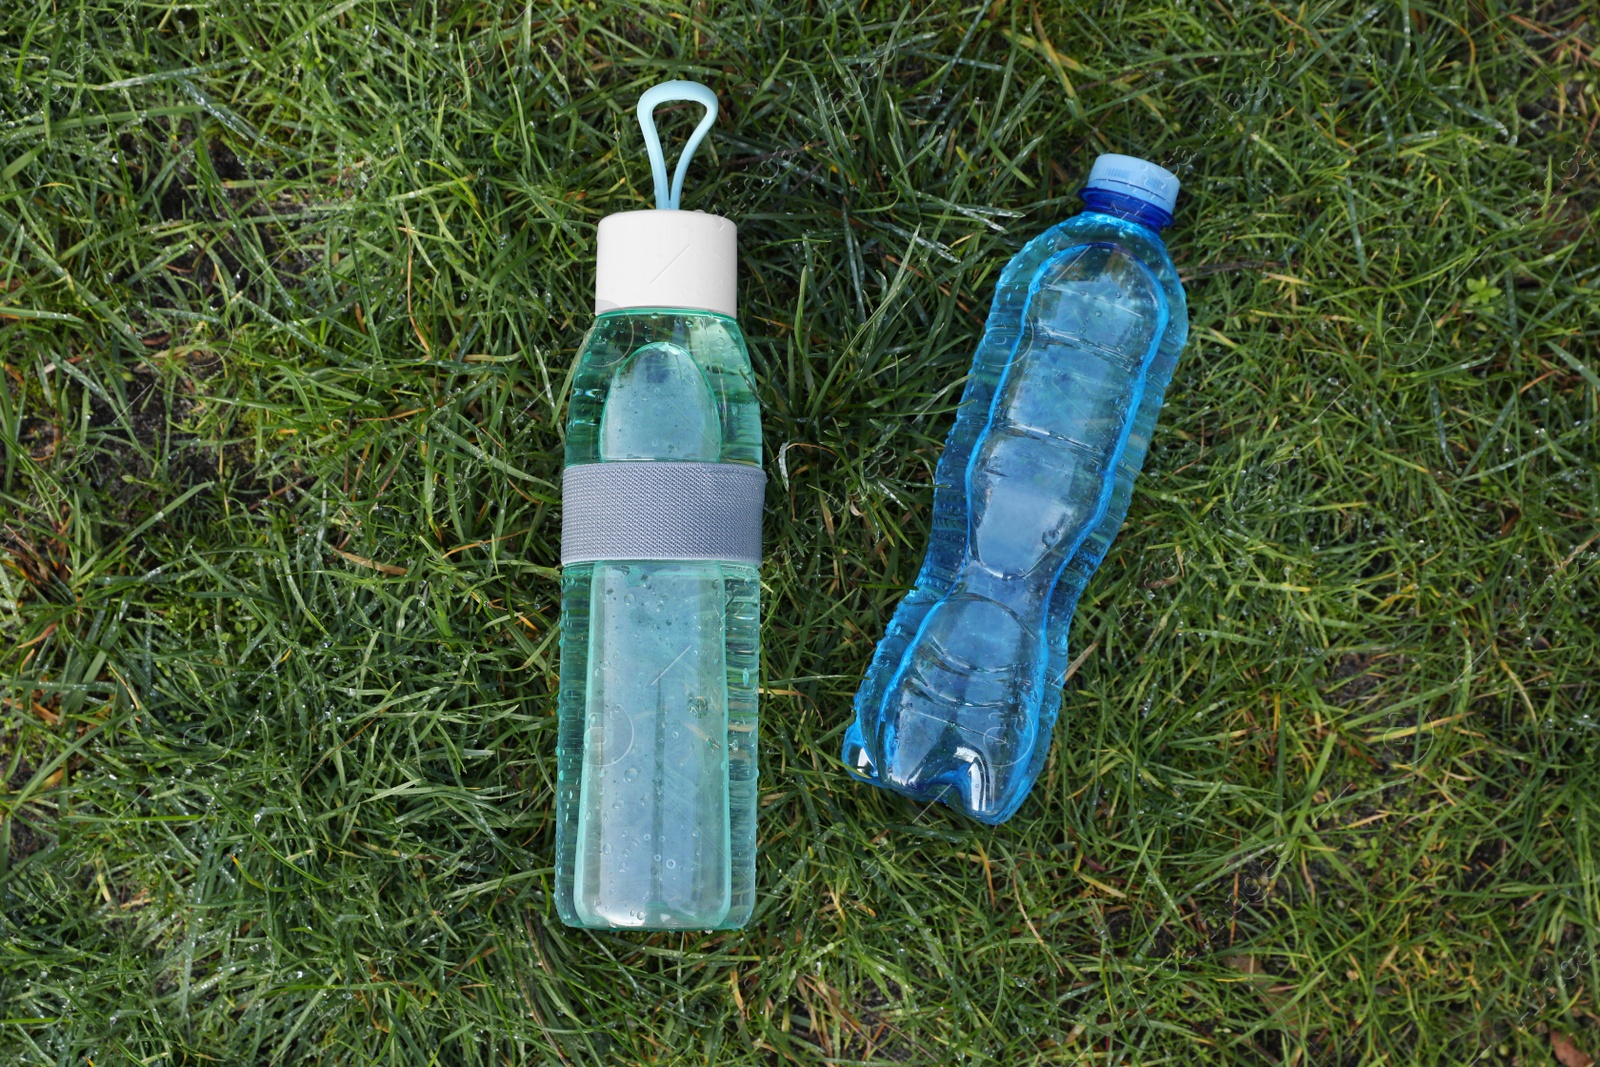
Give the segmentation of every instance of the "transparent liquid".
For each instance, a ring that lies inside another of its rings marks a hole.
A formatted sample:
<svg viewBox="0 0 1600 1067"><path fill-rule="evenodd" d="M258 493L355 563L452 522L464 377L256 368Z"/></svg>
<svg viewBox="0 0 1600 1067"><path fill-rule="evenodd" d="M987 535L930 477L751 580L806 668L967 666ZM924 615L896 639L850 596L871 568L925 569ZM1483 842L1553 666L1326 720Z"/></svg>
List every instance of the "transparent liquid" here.
<svg viewBox="0 0 1600 1067"><path fill-rule="evenodd" d="M958 416L937 470L930 549L914 586L898 607L860 689L841 753L848 767L861 778L920 799L939 799L983 822L1002 823L1020 806L1043 766L1060 703L1075 604L1123 522L1162 400L1187 334L1186 300L1169 256L1155 230L1091 209L1048 231L1025 247L1003 271Z"/></svg>
<svg viewBox="0 0 1600 1067"><path fill-rule="evenodd" d="M618 560L564 567L557 802L556 905L564 923L587 927L667 929L733 928L747 921L754 901L759 580L757 567L733 563ZM580 351L569 412L566 463L663 460L760 464L759 414L744 340L733 320L701 311L618 311L600 316Z"/></svg>

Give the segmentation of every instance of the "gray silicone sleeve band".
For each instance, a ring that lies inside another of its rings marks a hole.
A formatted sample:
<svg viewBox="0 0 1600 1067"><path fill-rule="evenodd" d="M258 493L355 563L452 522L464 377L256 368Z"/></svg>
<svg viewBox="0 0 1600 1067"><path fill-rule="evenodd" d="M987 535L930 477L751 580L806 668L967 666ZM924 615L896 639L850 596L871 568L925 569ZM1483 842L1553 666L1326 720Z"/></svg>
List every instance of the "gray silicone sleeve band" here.
<svg viewBox="0 0 1600 1067"><path fill-rule="evenodd" d="M701 560L759 564L761 555L761 522L766 474L757 466L723 463L618 461L568 466L563 473L561 561L563 565L602 560Z"/></svg>

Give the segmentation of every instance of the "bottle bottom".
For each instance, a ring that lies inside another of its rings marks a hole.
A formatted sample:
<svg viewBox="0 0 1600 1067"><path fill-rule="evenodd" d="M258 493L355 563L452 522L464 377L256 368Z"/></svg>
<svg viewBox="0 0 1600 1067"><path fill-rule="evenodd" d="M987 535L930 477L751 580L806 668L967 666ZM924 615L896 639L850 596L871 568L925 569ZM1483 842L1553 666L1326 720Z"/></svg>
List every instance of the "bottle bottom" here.
<svg viewBox="0 0 1600 1067"><path fill-rule="evenodd" d="M635 898L607 900L604 896L593 899L574 897L575 914L570 918L562 916L566 925L591 929L624 929L662 931L700 931L741 927L748 918L748 910L742 915L731 915L727 901L709 904L705 910L688 909L663 901L640 902Z"/></svg>
<svg viewBox="0 0 1600 1067"><path fill-rule="evenodd" d="M868 752L857 720L848 727L842 746L841 759L851 776L862 782L891 791L923 803L941 803L976 821L989 825L1002 825L1014 815L1028 795L1029 789L1025 787L1016 795L999 806L985 800L982 787L976 783L973 765L955 765L933 780L903 780L877 765Z"/></svg>
<svg viewBox="0 0 1600 1067"><path fill-rule="evenodd" d="M958 580L955 587L925 609L919 604L925 597L908 596L864 681L856 702L857 715L846 737L841 758L857 777L921 801L939 801L978 821L994 825L1008 819L1026 798L1038 769L1034 758L1041 741L1040 727L1049 688L1044 677L1047 653L1040 635L1046 592L1023 582L990 582L990 590L979 592L971 581ZM900 614L920 617L908 640L898 639L908 629Z"/></svg>

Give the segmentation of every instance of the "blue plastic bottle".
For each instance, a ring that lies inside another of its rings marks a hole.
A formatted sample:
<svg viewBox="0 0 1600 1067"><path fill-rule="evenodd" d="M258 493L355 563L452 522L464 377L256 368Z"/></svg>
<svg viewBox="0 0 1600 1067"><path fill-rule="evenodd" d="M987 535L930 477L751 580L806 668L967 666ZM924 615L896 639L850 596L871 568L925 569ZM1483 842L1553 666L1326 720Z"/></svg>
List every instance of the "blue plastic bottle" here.
<svg viewBox="0 0 1600 1067"><path fill-rule="evenodd" d="M1162 167L1131 157L1105 154L1096 160L1082 194L1086 210L1034 239L1003 270L957 418L936 472L932 541L915 585L897 608L855 700L855 719L845 734L842 759L856 777L922 801L939 800L984 823L999 824L1014 815L1042 769L1061 702L1070 624L1077 600L1121 527L1162 401L1189 329L1185 296L1159 231L1170 224L1179 181Z"/></svg>

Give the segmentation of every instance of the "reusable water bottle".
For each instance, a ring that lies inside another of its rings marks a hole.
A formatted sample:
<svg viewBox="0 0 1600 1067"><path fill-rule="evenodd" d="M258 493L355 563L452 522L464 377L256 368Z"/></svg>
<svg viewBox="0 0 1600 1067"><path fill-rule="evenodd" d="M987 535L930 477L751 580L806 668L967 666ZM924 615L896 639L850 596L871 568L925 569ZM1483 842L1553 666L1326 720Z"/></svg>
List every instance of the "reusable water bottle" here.
<svg viewBox="0 0 1600 1067"><path fill-rule="evenodd" d="M1185 295L1159 232L1171 222L1179 181L1165 169L1130 156L1102 155L1095 161L1082 194L1086 210L1033 239L1003 269L961 405L936 472L931 542L921 572L894 614L855 699L855 718L845 734L842 757L853 775L919 800L939 800L984 823L1001 824L1016 812L1042 769L1061 702L1071 618L1079 597L1120 527L1188 326Z"/></svg>
<svg viewBox="0 0 1600 1067"><path fill-rule="evenodd" d="M593 928L704 929L739 927L750 917L754 896L760 527L764 485L759 416L748 352L735 318L736 227L724 217L677 209L688 160L718 114L715 95L695 83L669 82L647 91L637 105L656 184L657 209L611 214L598 225L595 321L581 347L571 390L563 482L561 660L558 736L556 904L565 924ZM684 147L670 188L651 113L667 99L703 103L707 112Z"/></svg>

